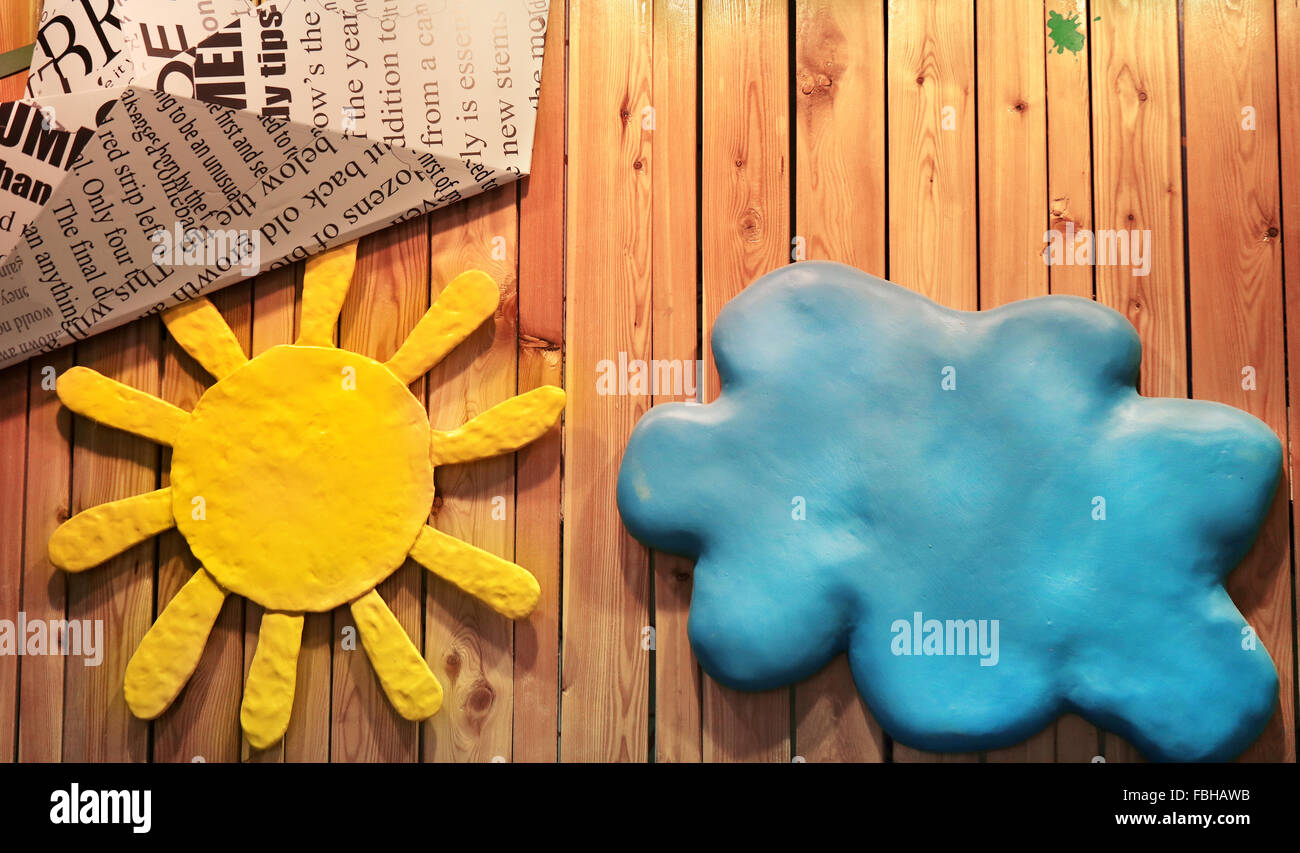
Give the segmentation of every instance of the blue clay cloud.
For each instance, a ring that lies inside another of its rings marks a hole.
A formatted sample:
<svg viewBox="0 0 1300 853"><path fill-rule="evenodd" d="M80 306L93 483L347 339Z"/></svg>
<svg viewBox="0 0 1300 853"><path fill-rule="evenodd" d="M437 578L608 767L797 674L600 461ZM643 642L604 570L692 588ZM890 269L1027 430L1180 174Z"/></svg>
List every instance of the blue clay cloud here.
<svg viewBox="0 0 1300 853"><path fill-rule="evenodd" d="M618 483L618 505L629 531L648 546L697 558L688 635L706 673L738 689L761 690L799 681L847 650L857 687L886 731L904 744L943 752L988 749L1019 742L1068 711L1128 738L1155 760L1224 760L1239 754L1256 738L1273 711L1278 689L1274 666L1221 585L1249 548L1267 511L1280 474L1281 443L1265 424L1238 410L1211 402L1140 397L1135 389L1141 341L1122 315L1088 300L1059 296L1022 301L984 312L952 311L897 286L836 263L805 262L780 269L754 283L720 312L712 338L723 391L714 403L657 405L640 421L627 446Z"/></svg>

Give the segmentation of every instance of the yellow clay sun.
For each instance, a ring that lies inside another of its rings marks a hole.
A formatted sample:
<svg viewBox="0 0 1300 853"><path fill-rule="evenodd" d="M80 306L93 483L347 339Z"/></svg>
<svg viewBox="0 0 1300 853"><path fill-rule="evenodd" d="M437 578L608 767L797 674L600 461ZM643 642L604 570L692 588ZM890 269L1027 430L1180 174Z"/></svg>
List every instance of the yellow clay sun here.
<svg viewBox="0 0 1300 853"><path fill-rule="evenodd" d="M216 309L204 298L185 303L162 315L171 335L217 379L190 413L85 368L73 368L58 379L59 398L75 412L173 447L169 488L90 508L64 523L50 538L50 561L67 571L82 571L174 525L202 565L160 615L127 665L124 694L134 715L152 720L171 704L193 672L227 593L242 595L265 609L241 707L241 725L251 745L263 749L281 739L290 719L304 614L350 605L366 652L391 702L407 719L425 719L441 707L442 688L375 588L410 557L512 619L526 617L538 602L540 587L528 571L426 525L434 494L434 467L512 452L548 431L564 409L564 391L551 385L511 398L450 432L431 429L424 409L407 387L494 313L500 297L496 284L482 272L470 271L451 281L394 356L385 363L333 347L334 326L355 266L355 242L310 259L304 280L301 331L296 344L273 347L250 361Z"/></svg>

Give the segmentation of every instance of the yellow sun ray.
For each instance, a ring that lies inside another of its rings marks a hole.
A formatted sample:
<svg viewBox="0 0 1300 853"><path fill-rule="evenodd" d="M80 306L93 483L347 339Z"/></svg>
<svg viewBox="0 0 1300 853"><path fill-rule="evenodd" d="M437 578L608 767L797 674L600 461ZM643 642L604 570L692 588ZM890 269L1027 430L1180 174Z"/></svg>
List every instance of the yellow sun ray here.
<svg viewBox="0 0 1300 853"><path fill-rule="evenodd" d="M483 601L498 612L512 619L523 619L534 610L540 598L540 587L535 577L519 566L426 525L420 532L409 555L429 570Z"/></svg>
<svg viewBox="0 0 1300 853"><path fill-rule="evenodd" d="M351 603L351 609L366 652L386 694L399 713L407 720L423 720L437 712L442 705L443 691L421 654L377 591L372 590Z"/></svg>
<svg viewBox="0 0 1300 853"><path fill-rule="evenodd" d="M187 412L152 395L111 379L89 368L76 366L64 372L57 380L56 391L61 401L71 410L109 426L127 431L167 446L174 444L176 434L189 417Z"/></svg>
<svg viewBox="0 0 1300 853"><path fill-rule="evenodd" d="M77 572L96 566L130 547L174 526L171 487L118 500L87 509L60 525L51 536L48 545L49 560L52 564L67 571Z"/></svg>
<svg viewBox="0 0 1300 853"><path fill-rule="evenodd" d="M565 392L556 386L542 386L493 406L460 427L449 431L434 431L431 440L431 461L435 466L472 461L515 451L543 435L558 419L565 404Z"/></svg>
<svg viewBox="0 0 1300 853"><path fill-rule="evenodd" d="M249 360L234 333L214 305L205 296L180 304L164 312L162 318L169 331L178 344L214 377L220 381Z"/></svg>
<svg viewBox="0 0 1300 853"><path fill-rule="evenodd" d="M138 646L126 668L124 687L125 699L133 714L142 719L155 719L166 709L180 692L196 668L209 635L228 593L201 566L165 608Z"/></svg>
<svg viewBox="0 0 1300 853"><path fill-rule="evenodd" d="M304 274L299 337L296 344L329 347L334 346L334 328L353 276L356 261L357 241L319 253L307 260Z"/></svg>
<svg viewBox="0 0 1300 853"><path fill-rule="evenodd" d="M459 275L447 285L386 365L403 383L410 384L426 372L494 313L500 298L498 287L491 277L481 271L471 270Z"/></svg>
<svg viewBox="0 0 1300 853"><path fill-rule="evenodd" d="M278 741L287 729L291 715L296 684L297 666L304 620L303 615L268 611L263 614L254 658L250 666L240 713L241 726L251 746L257 749L267 749Z"/></svg>

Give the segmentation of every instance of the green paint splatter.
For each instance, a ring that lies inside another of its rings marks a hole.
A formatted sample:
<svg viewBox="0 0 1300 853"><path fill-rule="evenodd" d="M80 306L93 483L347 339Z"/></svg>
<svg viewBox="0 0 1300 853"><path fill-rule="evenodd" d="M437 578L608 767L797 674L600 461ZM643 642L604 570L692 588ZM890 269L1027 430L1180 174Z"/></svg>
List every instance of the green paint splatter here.
<svg viewBox="0 0 1300 853"><path fill-rule="evenodd" d="M1078 13L1071 14L1068 18L1054 10L1049 13L1048 24L1048 35L1056 49L1057 54L1061 54L1066 50L1076 54L1083 48L1085 40L1085 34L1080 28Z"/></svg>

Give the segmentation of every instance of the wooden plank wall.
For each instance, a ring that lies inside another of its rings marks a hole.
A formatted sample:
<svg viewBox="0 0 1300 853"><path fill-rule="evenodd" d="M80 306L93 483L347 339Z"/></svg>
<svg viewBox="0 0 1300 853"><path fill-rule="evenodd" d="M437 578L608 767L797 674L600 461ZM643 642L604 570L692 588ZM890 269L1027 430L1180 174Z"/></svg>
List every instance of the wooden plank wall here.
<svg viewBox="0 0 1300 853"><path fill-rule="evenodd" d="M1296 227L1300 220L1300 3L1295 0L1279 0L1276 7L1277 80L1282 208L1285 309L1291 318L1300 317L1300 228ZM1300 429L1293 417L1300 415L1300 382L1288 382L1288 429ZM1291 630L1297 630L1297 617L1300 613L1300 588L1296 588L1295 557L1300 547L1300 539L1291 541L1293 590ZM1291 723L1300 710L1292 707L1292 720L1283 711L1273 724L1285 734L1289 732L1291 737L1290 756L1294 761L1296 728ZM1287 365L1300 365L1300 336L1293 333L1287 337ZM1293 451L1288 485L1292 487L1291 526L1293 537L1300 537L1300 523L1294 502L1294 455ZM1286 755L1285 750L1259 758L1270 761ZM1292 660L1292 675L1300 668L1300 662ZM1297 685L1292 681L1292 697ZM1290 447L1294 452L1294 438Z"/></svg>
<svg viewBox="0 0 1300 853"><path fill-rule="evenodd" d="M0 373L0 617L104 619L106 652L99 668L61 657L0 657L0 760L311 761L1125 761L1139 758L1127 743L1069 716L1022 744L985 754L933 755L890 742L858 697L843 659L795 688L741 695L703 677L685 639L692 564L645 550L622 530L613 499L621 448L647 406L682 396L599 396L594 384L602 359L705 359L704 397L718 393L708 336L719 308L756 277L782 264L820 257L848 262L960 309L984 308L1051 292L1094 298L1126 314L1143 336L1142 393L1220 400L1254 413L1289 438L1288 365L1300 364L1300 334L1286 335L1285 315L1300 316L1300 9L1296 0L1048 0L1020 4L866 0L554 0L530 180L365 239L338 342L381 358L391 353L451 276L472 265L492 272L504 296L496 318L414 388L437 427L453 426L515 392L562 381L570 395L563 428L514 457L439 469L431 524L527 566L542 580L543 600L533 619L515 626L409 563L380 588L447 688L444 712L422 725L392 712L365 659L347 640L352 619L344 610L307 619L294 716L283 744L259 753L239 738L238 707L261 616L255 604L228 601L193 681L170 712L151 725L131 718L121 696L122 669L146 628L195 565L174 531L78 578L50 572L43 543L69 512L166 483L167 455L145 442L67 415L50 389L49 377L80 363L189 407L209 378L149 319ZM1295 598L1290 483L1284 484L1257 546L1230 579L1230 591L1271 652L1283 682L1276 716L1246 759L1295 761ZM289 267L221 292L215 302L253 354L294 338L301 269ZM1097 227L1150 233L1150 275L1122 266L1047 266L1041 257L1047 229L1074 234ZM36 13L30 0L0 2L0 52L31 41ZM1047 29L1064 18L1078 23L1079 40L1060 47ZM22 76L0 80L0 97L18 96Z"/></svg>
<svg viewBox="0 0 1300 853"><path fill-rule="evenodd" d="M698 11L696 0L679 0L656 9L653 31L653 91L670 94L656 99L649 116L653 118L652 204L652 358L697 364L699 327L697 312L698 267L696 253L696 228L699 222L696 176L698 140L696 82L699 73L696 41ZM703 753L702 704L702 674L688 645L687 624L693 565L691 560L654 551L651 556L655 638L654 701L656 762L700 762ZM681 399L670 389L665 389L655 402Z"/></svg>
<svg viewBox="0 0 1300 853"><path fill-rule="evenodd" d="M650 654L654 645L650 620L649 555L622 527L614 505L619 451L648 402L637 397L595 394L595 379L600 361L651 358L653 141L641 117L652 104L654 12L649 4L619 0L576 0L569 4L567 102L568 164L565 205L565 383L568 394L564 432L562 625L560 759L567 761L645 761L650 751Z"/></svg>

